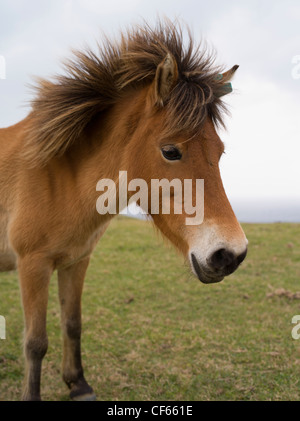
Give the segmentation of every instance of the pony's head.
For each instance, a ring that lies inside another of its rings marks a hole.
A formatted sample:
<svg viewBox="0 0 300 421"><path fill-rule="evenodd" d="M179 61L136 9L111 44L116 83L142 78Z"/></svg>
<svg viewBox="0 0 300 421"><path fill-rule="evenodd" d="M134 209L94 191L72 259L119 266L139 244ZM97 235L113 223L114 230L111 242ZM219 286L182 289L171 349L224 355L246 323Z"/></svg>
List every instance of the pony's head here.
<svg viewBox="0 0 300 421"><path fill-rule="evenodd" d="M137 113L141 115L127 149L126 159L128 163L130 178L138 178L146 180L148 188L148 211L157 227L187 258L194 274L204 283L215 283L234 272L247 255L247 240L226 196L219 171L219 162L224 150L224 145L217 133L215 126L221 119L222 106L221 97L231 89L230 81L238 66L222 74L204 71L207 61L197 69L196 65L188 71L182 71L182 63L169 51L158 65L152 83L146 87L137 101L139 109ZM154 180L162 180L169 183L165 191L161 182L159 194L153 187ZM187 210L188 201L195 213L194 220ZM162 212L166 200L170 202L166 206L167 212ZM203 180L204 184L197 185L196 180ZM189 191L187 180L192 180ZM180 200L182 205L180 213Z"/></svg>

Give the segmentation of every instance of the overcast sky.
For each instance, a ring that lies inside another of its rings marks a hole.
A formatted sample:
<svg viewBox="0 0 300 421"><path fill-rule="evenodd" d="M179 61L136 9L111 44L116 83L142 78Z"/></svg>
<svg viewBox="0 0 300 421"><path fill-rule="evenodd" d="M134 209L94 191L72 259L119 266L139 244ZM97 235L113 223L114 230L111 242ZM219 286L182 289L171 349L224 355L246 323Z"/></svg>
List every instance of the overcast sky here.
<svg viewBox="0 0 300 421"><path fill-rule="evenodd" d="M234 93L226 98L232 114L227 120L227 132L220 134L226 145L226 155L222 158L221 169L226 190L230 198L278 198L283 201L289 199L300 200L300 69L296 63L300 56L300 0L209 0L46 0L0 0L0 55L6 60L6 80L0 80L0 127L8 126L17 122L26 116L29 110L27 103L31 95L27 86L35 75L46 77L61 71L61 60L70 56L70 48L82 48L86 45L94 46L101 37L101 32L117 35L120 29L145 19L150 22L155 22L157 16L177 17L187 23L192 29L196 39L204 38L217 52L217 62L231 68L235 63L241 65L233 82Z"/></svg>

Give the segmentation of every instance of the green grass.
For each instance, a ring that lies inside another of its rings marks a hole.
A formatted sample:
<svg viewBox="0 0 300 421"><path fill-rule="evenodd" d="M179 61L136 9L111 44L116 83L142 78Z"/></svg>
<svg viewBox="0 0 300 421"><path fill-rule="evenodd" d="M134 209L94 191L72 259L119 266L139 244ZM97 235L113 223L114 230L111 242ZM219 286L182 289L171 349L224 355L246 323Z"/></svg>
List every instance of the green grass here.
<svg viewBox="0 0 300 421"><path fill-rule="evenodd" d="M123 218L115 218L93 255L86 279L83 300L83 360L87 379L95 390L99 400L300 400L300 341L291 339L292 317L300 312L300 301L278 292L281 287L294 294L300 290L300 225L286 224L256 225L243 225L250 243L248 257L239 270L220 284L204 285L194 278L173 249L164 246L153 230L150 223ZM16 400L20 398L23 372L22 336L23 324L17 273L0 274L0 314L6 317L8 339L0 341L0 400ZM68 400L68 391L61 379L61 338L56 279L55 275L51 283L48 316L49 349L43 364L42 395L44 400Z"/></svg>

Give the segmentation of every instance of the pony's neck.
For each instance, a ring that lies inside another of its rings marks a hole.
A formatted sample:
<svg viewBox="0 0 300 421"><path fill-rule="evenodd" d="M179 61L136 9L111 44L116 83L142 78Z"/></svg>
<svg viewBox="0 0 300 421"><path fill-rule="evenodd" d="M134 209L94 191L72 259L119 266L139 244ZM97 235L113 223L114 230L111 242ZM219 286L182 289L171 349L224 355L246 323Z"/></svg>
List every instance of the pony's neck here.
<svg viewBox="0 0 300 421"><path fill-rule="evenodd" d="M80 194L81 202L85 204L86 213L85 218L90 221L93 227L98 226L105 223L115 215L99 215L96 210L96 203L100 193L96 191L97 182L102 179L109 179L114 181L116 185L116 208L118 214L119 208L118 198L119 196L119 171L128 171L130 164L128 160L128 148L135 130L139 123L145 103L145 92L133 92L98 118L93 120L86 129L77 145L70 153L68 159L71 159L75 166L75 170L78 183L78 194Z"/></svg>

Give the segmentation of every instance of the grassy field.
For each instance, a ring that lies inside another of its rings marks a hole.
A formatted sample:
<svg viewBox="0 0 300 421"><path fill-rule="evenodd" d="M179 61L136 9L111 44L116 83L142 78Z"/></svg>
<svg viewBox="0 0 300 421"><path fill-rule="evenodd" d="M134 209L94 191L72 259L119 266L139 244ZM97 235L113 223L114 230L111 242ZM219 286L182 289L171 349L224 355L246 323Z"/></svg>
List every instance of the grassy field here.
<svg viewBox="0 0 300 421"><path fill-rule="evenodd" d="M99 400L300 400L300 342L291 338L292 317L300 313L300 248L300 225L284 224L260 225L243 225L250 243L248 258L236 273L218 285L204 285L194 278L173 249L164 246L149 223L119 217L115 219L99 244L93 256L86 280L83 299L83 359L87 378L97 394ZM0 314L6 317L7 340L0 340L0 400L16 400L20 398L23 370L22 338L23 324L17 273L0 274ZM61 338L56 275L51 283L48 318L49 349L44 361L42 383L42 396L44 400L68 400L68 391L61 379Z"/></svg>

